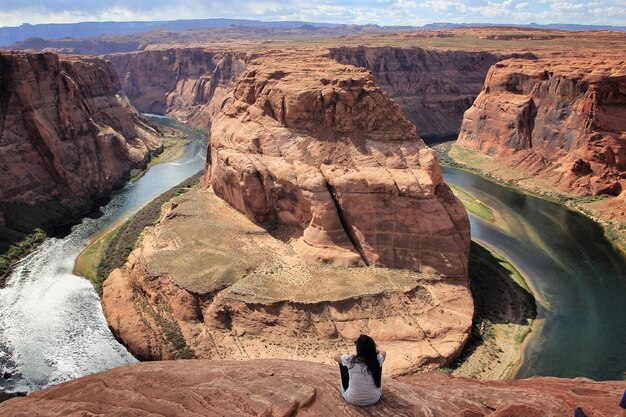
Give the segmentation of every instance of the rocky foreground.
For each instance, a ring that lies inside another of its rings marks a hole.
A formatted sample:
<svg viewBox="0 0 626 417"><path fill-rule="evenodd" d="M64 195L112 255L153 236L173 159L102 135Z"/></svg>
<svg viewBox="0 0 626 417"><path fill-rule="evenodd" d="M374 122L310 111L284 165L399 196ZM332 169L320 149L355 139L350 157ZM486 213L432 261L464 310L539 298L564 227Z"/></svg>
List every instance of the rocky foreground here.
<svg viewBox="0 0 626 417"><path fill-rule="evenodd" d="M36 227L51 228L86 213L95 202L108 196L111 190L122 185L128 178L131 169L145 167L151 155L162 150L160 134L147 124L131 105L123 93L116 72L110 63L95 57L59 56L49 53L0 52L0 241L12 243Z"/></svg>
<svg viewBox="0 0 626 417"><path fill-rule="evenodd" d="M137 364L85 377L37 392L25 398L12 399L0 405L0 414L6 417L40 417L102 415L109 416L264 416L270 417L305 416L374 416L543 417L570 417L577 406L581 406L589 417L616 416L618 403L624 387L621 382L595 382L585 379L534 378L514 381L481 381L452 377L443 373L433 373L383 380L383 398L374 406L358 407L346 404L340 395L338 372L335 367L308 362L280 360L228 361L219 362L196 360Z"/></svg>

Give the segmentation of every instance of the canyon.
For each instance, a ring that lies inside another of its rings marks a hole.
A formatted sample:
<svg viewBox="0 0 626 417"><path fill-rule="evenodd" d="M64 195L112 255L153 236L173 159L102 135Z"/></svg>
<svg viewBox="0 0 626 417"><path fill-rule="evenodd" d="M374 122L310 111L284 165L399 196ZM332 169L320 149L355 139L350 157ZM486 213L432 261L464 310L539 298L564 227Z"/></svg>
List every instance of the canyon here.
<svg viewBox="0 0 626 417"><path fill-rule="evenodd" d="M471 106L482 87L486 74L491 66L507 56L486 52L448 51L432 50L414 47L410 48L388 47L361 47L331 48L329 56L341 63L365 68L372 72L378 83L403 110L407 118L416 126L421 137L444 138L455 137L459 131L464 112Z"/></svg>
<svg viewBox="0 0 626 417"><path fill-rule="evenodd" d="M506 28L468 28L464 29L408 32L393 34L356 34L324 39L300 49L307 53L325 55L343 64L353 65L369 70L378 84L400 106L408 120L416 125L418 134L428 142L453 137L460 132L458 146L491 155L492 167L474 166L498 177L495 167L499 167L500 177L532 191L543 190L569 196L620 195L623 179L623 76L624 34L612 32L584 33ZM202 31L194 39L190 33L184 35L198 41L192 47L179 38L168 44L162 37L148 38L142 51L108 55L120 74L125 92L140 110L169 114L189 121L195 126L207 128L233 90L235 80L251 60L275 50L296 48L286 40L257 40L256 35L229 43L215 40ZM605 224L613 221L610 208L617 202L588 205L584 210ZM501 116L507 108L517 115L507 115L505 121ZM358 43L368 46L344 46Z"/></svg>
<svg viewBox="0 0 626 417"><path fill-rule="evenodd" d="M624 184L624 35L607 33L579 35L565 32L481 29L342 36L295 46L292 39L172 42L141 45L139 50L93 58L14 52L0 54L2 68L20 66L24 79L0 78L0 102L2 150L29 159L4 162L0 179L12 198L2 200L0 227L19 231L33 201L46 212L51 224L74 218L125 181L131 168L141 168L160 147L159 132L136 111L169 115L211 132L204 181L163 205L159 221L145 230L125 264L112 272L103 287L102 306L110 328L128 350L142 360L207 358L220 362L184 361L137 365L71 382L0 406L0 410L19 415L18 406L34 415L116 409L123 415L129 402L140 403L138 415L146 414L154 402L184 416L188 409L223 410L226 403L214 402L218 392L241 406L240 414L266 411L268 415L321 414L340 409L351 415L464 415L568 415L582 401L594 415L609 415L620 391L620 384L538 378L512 382L475 382L436 374L410 375L446 366L458 357L469 337L474 310L467 274L470 234L467 212L444 181L438 160L419 135L437 139L460 132L455 155L468 154L484 163L473 167L531 190L547 189L568 195L618 195L594 203L599 220L622 221L625 197ZM334 369L322 364L334 353L352 349L352 340L363 332L370 334L391 354L385 369L389 392L378 406L361 410L341 404ZM190 381L199 390L191 402L162 381ZM100 402L96 390L119 395L120 403ZM276 357L314 361L302 362L267 360ZM137 387L144 380L152 381L150 387ZM14 111L26 101L22 116ZM18 142L24 136L37 143Z"/></svg>
<svg viewBox="0 0 626 417"><path fill-rule="evenodd" d="M19 240L36 228L51 230L65 222L73 220L89 211L96 202L106 198L113 189L121 186L127 181L131 170L144 168L152 155L162 151L161 134L133 108L123 93L115 70L109 62L95 57L61 56L49 53L0 52L0 200L0 222L2 250Z"/></svg>
<svg viewBox="0 0 626 417"><path fill-rule="evenodd" d="M138 357L148 359L188 358L237 359L284 357L322 361L338 349L346 349L359 333L366 332L385 344L392 356L385 372L399 374L446 365L458 355L468 336L474 308L468 286L469 223L463 206L444 183L434 152L416 135L414 126L404 118L398 106L376 85L368 72L321 56L282 52L254 59L246 67L220 114L212 120L210 149L203 189L190 191L171 201L155 227L146 233L124 267L113 271L103 286L103 308L108 321L116 335Z"/></svg>
<svg viewBox="0 0 626 417"><path fill-rule="evenodd" d="M208 129L212 118L220 111L225 100L231 97L236 81L249 61L255 57L254 53L243 51L224 51L217 49L199 47L195 48L173 48L136 52L124 54L112 54L104 57L114 65L116 72L120 75L121 87L135 108L141 112L170 115L197 127Z"/></svg>
<svg viewBox="0 0 626 417"><path fill-rule="evenodd" d="M219 362L194 360L144 363L119 368L61 384L22 398L12 399L0 405L0 412L7 417L27 416L36 417L70 415L121 415L144 416L164 415L177 416L270 416L274 417L335 415L350 416L428 416L554 417L571 416L576 406L582 406L587 415L596 417L616 415L623 386L621 382L596 382L582 378L571 380L539 377L515 381L480 381L451 377L443 373L429 373L397 378L383 378L383 395L381 401L373 406L357 407L345 403L340 394L337 367L300 361L275 360L227 361Z"/></svg>

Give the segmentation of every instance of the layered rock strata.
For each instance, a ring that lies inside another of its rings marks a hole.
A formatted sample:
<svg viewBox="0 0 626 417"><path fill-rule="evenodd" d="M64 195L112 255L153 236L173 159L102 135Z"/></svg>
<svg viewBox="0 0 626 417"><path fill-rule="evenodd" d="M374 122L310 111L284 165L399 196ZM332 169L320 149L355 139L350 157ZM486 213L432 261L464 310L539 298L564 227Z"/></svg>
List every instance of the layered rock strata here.
<svg viewBox="0 0 626 417"><path fill-rule="evenodd" d="M464 111L468 109L480 91L487 73L492 64L502 59L503 55L485 52L438 51L419 48L372 47L342 48L329 48L329 56L341 63L365 68L373 73L379 86L388 93L404 112L407 118L417 126L418 133L435 137L442 137L458 134ZM224 47L208 48L196 47L161 49L157 45L149 50L106 56L114 63L121 78L124 90L132 102L140 111L171 115L201 127L208 127L212 118L220 111L224 100L232 96L236 81L245 66L256 54L249 52L237 52L237 46L233 46L232 51Z"/></svg>
<svg viewBox="0 0 626 417"><path fill-rule="evenodd" d="M124 54L115 54L105 57L113 63L121 79L123 89L132 103L139 111L172 116L201 128L208 128L212 117L220 111L224 102L231 96L236 81L252 54L243 52L223 52L190 47L188 48L157 49Z"/></svg>
<svg viewBox="0 0 626 417"><path fill-rule="evenodd" d="M399 107L374 82L370 73L363 69L340 64L326 58L289 53L259 58L249 63L236 87L233 99L212 122L210 153L205 182L214 189L216 194L257 223L280 228L300 256L310 261L342 266L371 265L466 277L469 245L469 223L463 206L444 183L434 152L417 136L414 125L407 121Z"/></svg>
<svg viewBox="0 0 626 417"><path fill-rule="evenodd" d="M160 151L162 147L159 133L145 121L129 103L121 88L116 72L110 63L98 58L59 56L48 53L0 52L0 226L3 236L10 240L16 239L36 227L51 227L75 217L90 209L95 201L103 198L127 180L131 169L145 167L152 154Z"/></svg>
<svg viewBox="0 0 626 417"><path fill-rule="evenodd" d="M383 379L383 396L379 403L366 407L351 406L344 401L339 390L337 367L306 362L279 360L256 360L243 362L185 361L136 364L89 376L48 388L23 398L12 399L0 405L0 413L7 417L46 417L76 415L173 416L256 416L286 417L291 416L424 416L558 417L571 416L576 406L582 406L587 416L609 417L617 414L619 398L623 391L623 382L596 382L586 379L535 378L511 381L480 381L451 377L442 373L432 373L394 379Z"/></svg>
<svg viewBox="0 0 626 417"><path fill-rule="evenodd" d="M600 59L575 59L546 58L537 60L510 59L496 64L489 71L482 91L472 106L465 114L458 142L460 146L492 156L497 163L513 168L519 178L507 178L520 183L532 179L528 185L542 191L548 186L565 193L577 195L619 194L626 184L626 65L623 59L610 58Z"/></svg>
<svg viewBox="0 0 626 417"><path fill-rule="evenodd" d="M465 276L448 277L405 270L370 267L351 268L305 262L294 250L279 230L272 236L221 200L211 191L199 187L174 199L163 208L161 219L153 229L146 231L124 267L112 272L103 287L103 310L112 330L134 355L141 359L211 358L216 360L262 358L296 358L324 362L335 352L353 349L353 342L360 333L370 334L391 353L384 371L389 374L400 374L443 366L458 356L469 334L473 311L472 301Z"/></svg>
<svg viewBox="0 0 626 417"><path fill-rule="evenodd" d="M330 57L344 64L350 64L370 70L375 77L377 82L403 110L407 118L416 125L419 135L436 137L455 136L459 131L464 113L471 105L481 90L486 74L491 66L502 59L502 55L486 52L445 51L429 50L419 48L371 47L370 46L330 48Z"/></svg>

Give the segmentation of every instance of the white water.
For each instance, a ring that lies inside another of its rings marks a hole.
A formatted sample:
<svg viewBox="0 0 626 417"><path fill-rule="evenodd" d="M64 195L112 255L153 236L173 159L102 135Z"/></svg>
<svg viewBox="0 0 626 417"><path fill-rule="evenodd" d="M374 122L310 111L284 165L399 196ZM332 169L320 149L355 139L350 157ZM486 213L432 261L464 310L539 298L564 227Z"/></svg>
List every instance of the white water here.
<svg viewBox="0 0 626 417"><path fill-rule="evenodd" d="M89 281L72 274L75 259L90 242L91 237L123 218L128 216L159 195L202 169L206 158L206 135L199 131L190 129L169 119L155 118L160 123L174 125L187 133L193 141L187 146L185 156L175 163L154 166L141 179L117 192L102 210L103 215L97 219L87 218L73 228L69 235L61 239L49 238L34 252L21 261L8 278L5 287L0 289L0 373L12 373L11 379L0 378L0 390L28 392L96 372L131 363L136 361L128 351L114 339L105 320L98 295Z"/></svg>

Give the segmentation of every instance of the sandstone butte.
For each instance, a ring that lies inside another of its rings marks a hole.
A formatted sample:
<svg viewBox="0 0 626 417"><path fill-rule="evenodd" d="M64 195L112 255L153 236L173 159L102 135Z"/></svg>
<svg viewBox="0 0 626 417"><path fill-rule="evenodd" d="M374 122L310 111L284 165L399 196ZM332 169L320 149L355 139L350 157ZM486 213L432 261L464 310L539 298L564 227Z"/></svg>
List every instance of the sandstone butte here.
<svg viewBox="0 0 626 417"><path fill-rule="evenodd" d="M498 163L508 167L510 174L507 178L538 191L555 190L562 193L581 196L602 194L619 195L626 187L626 55L614 57L592 58L548 57L536 60L511 59L500 62L491 67L482 90L470 109L465 113L457 145L492 156Z"/></svg>
<svg viewBox="0 0 626 417"><path fill-rule="evenodd" d="M292 197L278 194L262 180L269 173L267 144L259 134L258 141L229 132L222 119L230 118L247 132L255 122L264 131L322 139L329 133L307 129L309 120L326 120L326 114L289 119L276 103L294 104L296 110L318 93L310 80L299 80L305 88L304 98L293 94L295 73L270 66L252 75L247 66L273 48L252 41L246 49L222 42L219 47L176 45L147 47L145 51L109 56L120 73L124 90L140 110L170 113L204 128L213 123L230 135L223 152L238 156L219 163L236 162L245 170L232 169L207 175L207 182L221 181L224 196L250 218L276 216L272 234L235 212L209 190L193 190L165 207L160 223L148 232L124 268L114 271L105 286L104 308L111 326L129 348L143 358L196 357L235 359L276 356L325 361L327 352L352 348L344 340L363 330L373 333L392 354L384 372L397 375L438 366L457 354L469 328L471 303L464 278L441 277L436 266L429 272L369 267L349 268L335 265L346 260L386 262L375 249L365 252L357 248L360 236L347 236L353 248L344 239L339 250L330 252L329 265L309 263L311 257L322 259L319 248L307 241L299 243L297 222L284 212L302 205L291 205ZM621 388L615 384L535 378L527 381L473 382L437 374L402 376L385 386L391 389L397 383L411 384L438 381L430 391L440 390L440 411L419 401L429 397L423 390L401 398L392 407L407 415L570 415L576 405L590 406L591 415L612 415ZM582 58L578 46L590 40L614 49L617 35L602 33L576 35L559 32L506 34L484 29L449 33L445 31L347 39L372 46L385 46L378 51L341 50L329 52L342 63L366 64L393 97L403 104L401 89L414 82L409 73L419 67L421 76L428 77L431 69L416 62L405 65L395 60L434 56L419 48L387 48L398 41L412 47L431 42L446 46L452 36L459 48L472 53L490 52L500 59L514 51L522 54L530 49L542 60L567 56L572 63ZM287 414L304 405L300 413L329 414L313 408L323 393L316 378L325 372L333 388L333 408L358 413L363 410L346 407L338 396L335 370L318 364L298 365L298 370L311 385L315 400L291 402ZM216 384L221 395L229 387L240 387L246 371L257 370L250 381L265 371L255 362L221 362L213 363L219 374L238 367L232 379ZM312 78L342 89L361 89L369 97L373 87L351 67L350 82L340 74ZM178 362L174 364L141 364L136 367L157 367L151 381L180 380L165 371L190 363L192 368L181 372L186 377L200 371L205 379L208 372L196 362ZM438 92L448 94L451 104L458 93L462 101L479 92L477 81L472 90L460 90L455 75L434 91L435 101L447 102ZM227 182L238 176L259 185L269 200L253 201ZM308 67L330 65L318 51L329 51L327 43L313 51L319 59L298 58ZM602 58L597 45L583 51L586 57ZM278 382L266 380L252 386L279 386ZM373 407L364 411L373 415L390 415ZM415 95L424 94L424 108L430 108L429 95L420 90ZM352 149L343 147L337 155L352 157ZM203 252L204 264L189 262ZM240 395L227 402L247 404ZM235 82L246 71L242 86L235 88ZM161 85L155 88L151 77L161 78ZM457 399L472 398L455 409ZM346 209L336 200L332 199L337 211ZM132 376L112 378L130 383ZM430 134L447 133L448 125ZM458 72L468 63L458 59ZM339 172L335 180L351 180ZM271 362L269 375L280 367ZM307 218L300 209L294 219ZM323 139L316 150L327 150ZM307 202L306 197L296 196L295 202ZM393 326L398 335L383 332ZM440 49L441 59L453 61ZM301 369L315 367L309 376ZM364 138L373 132L361 128ZM419 97L405 101L418 104ZM215 390L206 397L218 398ZM487 66L478 62L476 71ZM439 117L435 109L430 119ZM553 42L560 42L556 53ZM371 314L382 310L389 314ZM257 179L249 174L259 172Z"/></svg>
<svg viewBox="0 0 626 417"><path fill-rule="evenodd" d="M103 310L112 329L129 350L142 359L197 358L226 359L273 358L301 358L324 362L334 352L348 350L360 332L368 333L386 346L391 356L385 372L399 374L438 367L450 362L459 354L469 334L474 309L467 279L469 224L466 211L444 183L434 152L424 144L396 104L376 85L368 71L339 63L323 56L278 52L250 60L221 112L212 120L210 153L205 174L206 189L195 189L178 197L164 208L160 222L146 233L124 268L113 271L103 286Z"/></svg>
<svg viewBox="0 0 626 417"><path fill-rule="evenodd" d="M91 209L95 201L107 197L111 190L125 182L131 169L145 167L151 155L162 149L160 134L137 113L123 93L115 70L109 62L96 57L60 56L50 53L0 52L0 228L3 238L11 241L36 227L51 228L81 215Z"/></svg>
<svg viewBox="0 0 626 417"><path fill-rule="evenodd" d="M185 361L142 363L95 374L39 391L25 398L12 399L0 405L0 414L6 417L41 417L103 415L112 416L243 416L287 417L292 416L401 416L430 417L434 416L459 417L570 417L577 406L581 406L589 417L611 417L617 414L617 405L624 388L622 382L596 382L581 378L570 380L541 377L511 381L481 381L452 377L443 373L429 373L396 378L383 378L383 395L381 401L373 406L359 407L346 404L340 394L338 372L335 367L308 362L283 360L221 361Z"/></svg>

